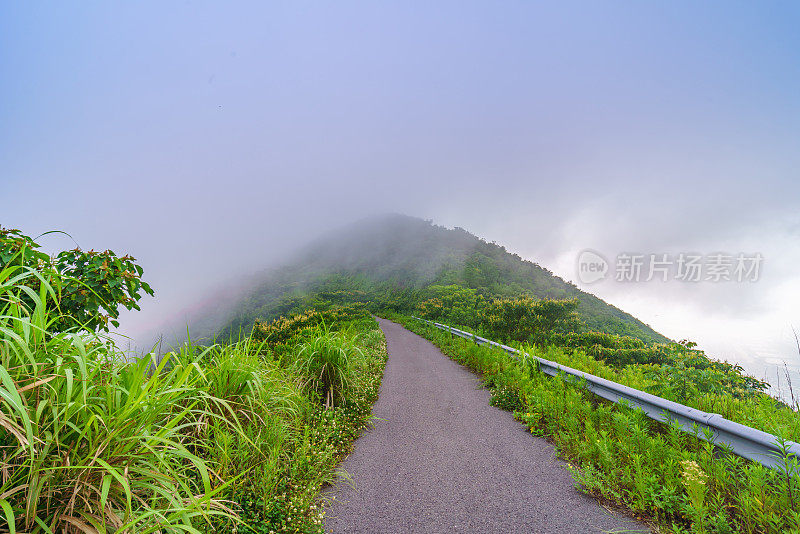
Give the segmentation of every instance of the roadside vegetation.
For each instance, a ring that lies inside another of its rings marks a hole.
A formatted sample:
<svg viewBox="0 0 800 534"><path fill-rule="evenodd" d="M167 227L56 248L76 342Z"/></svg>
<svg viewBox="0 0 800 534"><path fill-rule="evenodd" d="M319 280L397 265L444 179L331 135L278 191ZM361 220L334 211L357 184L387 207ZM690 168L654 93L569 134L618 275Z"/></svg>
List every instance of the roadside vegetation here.
<svg viewBox="0 0 800 534"><path fill-rule="evenodd" d="M526 343L541 347L558 347L569 353L576 349L617 370L632 366L654 379L647 389L652 393L681 402L705 392L721 393L740 399L755 396L768 389L768 383L747 375L740 366L713 359L697 348L696 344L687 340L647 343L638 338L590 330L577 313L577 299L536 299L526 296L486 301L479 298L474 291L456 286L433 287L439 296L419 302L410 313L425 319L461 327L496 341Z"/></svg>
<svg viewBox="0 0 800 534"><path fill-rule="evenodd" d="M560 457L567 460L579 487L586 492L626 507L656 523L662 532L730 533L793 532L800 530L800 467L795 457L784 457L784 468L776 471L726 452L675 427L654 421L638 410L607 402L561 376L550 377L538 371L533 358L515 359L503 351L475 344L405 316L395 315L391 317L429 339L455 360L480 374L492 394L490 403L510 412L535 435L552 440ZM550 360L706 411L718 413L731 420L769 432L785 440L800 441L800 418L793 408L765 394L760 382L744 375L738 367L711 360L687 342L642 348L648 356L643 364L613 358L613 353L592 353L591 346L558 345L570 334L540 332L539 343L515 342L526 354ZM512 331L519 329L518 316L502 328ZM571 304L563 303L562 312L568 316ZM541 307L541 303L531 303L530 309Z"/></svg>
<svg viewBox="0 0 800 534"><path fill-rule="evenodd" d="M534 359L513 360L504 352L475 345L409 318L414 315L460 327L541 357L775 434L784 440L800 441L799 409L765 394L767 384L745 374L740 367L710 358L689 341L672 342L601 302L557 285L539 266L522 265L494 243L475 246L473 235L424 227L419 236L433 248L443 239L462 240L460 266L441 268L439 258L420 260L436 283L417 283L411 268L378 254L364 265L384 277L356 272L316 273L311 284L272 286L266 303L256 294L241 310L219 341L187 342L162 355L147 354L134 357L121 351L107 332L117 324L120 309L138 309L139 298L154 292L142 279L142 270L133 257L77 249L50 256L22 232L0 228L0 533L99 533L234 532L252 534L323 533L322 489L335 480L335 468L369 420L387 356L384 338L370 312L392 317L437 343L451 357L482 375L496 406L508 410L534 434L551 439L586 493L626 506L672 533L800 532L800 467L796 458L783 457L783 470L773 470L723 452L704 441L622 406L597 399L578 384L537 372ZM533 272L539 296L519 282ZM386 270L373 262L388 260Z"/></svg>
<svg viewBox="0 0 800 534"><path fill-rule="evenodd" d="M185 344L160 357L152 353L136 358L122 352L105 332L116 322L119 307L135 308L140 294L153 292L141 279L142 270L130 256L74 250L51 257L39 252L36 242L18 231L0 230L0 532L56 533L277 532L323 533L320 489L334 479L334 467L347 453L368 420L378 389L385 360L385 343L376 322L363 310L354 308L332 314L319 314L297 331L281 322L267 327L281 342L251 336L228 344Z"/></svg>
<svg viewBox="0 0 800 534"><path fill-rule="evenodd" d="M536 373L530 362L522 364L501 353L450 338L440 331L423 328L411 315L457 326L497 341L524 347L528 353L558 362L768 432L786 440L800 441L800 418L796 401L788 403L765 394L769 384L746 374L740 366L712 358L687 340L676 342L610 323L607 329L597 316L587 316L580 296L539 297L521 288L517 294L497 294L481 283L474 287L460 283L435 283L417 287L409 283L379 284L355 274L337 273L312 290L273 301L296 312L291 322L298 328L315 313L324 313L331 308L363 305L374 313L395 318L439 343L451 356L484 376L494 404L511 412L534 433L552 440L560 453L572 466L582 490L627 507L657 523L664 532L782 532L800 529L800 470L795 457L784 458L784 470L775 471L721 451L702 440L652 420L635 411L600 400L573 383ZM472 262L474 283L490 264ZM262 322L256 322L253 335L273 336Z"/></svg>

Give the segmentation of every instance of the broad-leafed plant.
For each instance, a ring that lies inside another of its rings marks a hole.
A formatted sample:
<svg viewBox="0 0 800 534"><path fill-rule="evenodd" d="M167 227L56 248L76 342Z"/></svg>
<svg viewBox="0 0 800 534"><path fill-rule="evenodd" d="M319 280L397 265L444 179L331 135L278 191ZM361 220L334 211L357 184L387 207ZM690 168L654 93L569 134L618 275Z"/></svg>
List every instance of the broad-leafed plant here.
<svg viewBox="0 0 800 534"><path fill-rule="evenodd" d="M10 268L15 273L31 270L41 273L49 280L54 292L55 305L61 314L54 317L49 329L61 331L77 328L92 331L108 331L111 325L117 328L120 308L139 310L138 300L145 294L154 295L152 288L142 280L143 269L131 255L117 256L111 249L99 252L93 250L85 251L78 248L64 251L52 256L41 251L41 245L34 239L17 230L0 227L0 270ZM29 277L25 282L37 293L41 285L38 277ZM30 298L23 295L23 303L31 306Z"/></svg>

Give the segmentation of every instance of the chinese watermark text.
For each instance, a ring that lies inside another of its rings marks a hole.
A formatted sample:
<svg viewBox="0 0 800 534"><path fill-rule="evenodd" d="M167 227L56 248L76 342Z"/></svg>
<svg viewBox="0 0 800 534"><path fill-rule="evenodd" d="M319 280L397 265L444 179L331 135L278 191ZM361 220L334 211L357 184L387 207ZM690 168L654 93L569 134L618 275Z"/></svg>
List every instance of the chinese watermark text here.
<svg viewBox="0 0 800 534"><path fill-rule="evenodd" d="M710 254L684 253L672 254L660 253L656 254L622 253L616 256L613 270L604 256L595 251L585 250L578 256L578 279L585 283L590 283L607 278L613 273L614 280L621 282L642 282L657 281L666 282L672 280L684 282L756 282L760 277L763 260L762 253L741 253L731 254L719 252Z"/></svg>

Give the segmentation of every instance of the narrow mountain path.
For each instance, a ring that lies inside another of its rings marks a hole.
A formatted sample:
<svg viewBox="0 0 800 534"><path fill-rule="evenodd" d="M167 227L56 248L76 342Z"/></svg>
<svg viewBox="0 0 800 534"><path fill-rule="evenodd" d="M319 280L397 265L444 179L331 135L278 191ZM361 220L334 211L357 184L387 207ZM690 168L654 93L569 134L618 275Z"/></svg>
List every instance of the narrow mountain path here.
<svg viewBox="0 0 800 534"><path fill-rule="evenodd" d="M552 445L529 434L509 413L489 406L489 395L474 374L443 355L433 344L393 322L378 319L387 340L389 356L379 397L373 409L376 424L355 442L355 450L340 467L353 479L340 481L325 521L326 531L337 533L531 533L650 532L646 525L608 511L591 498L578 492L562 461L555 458Z"/></svg>

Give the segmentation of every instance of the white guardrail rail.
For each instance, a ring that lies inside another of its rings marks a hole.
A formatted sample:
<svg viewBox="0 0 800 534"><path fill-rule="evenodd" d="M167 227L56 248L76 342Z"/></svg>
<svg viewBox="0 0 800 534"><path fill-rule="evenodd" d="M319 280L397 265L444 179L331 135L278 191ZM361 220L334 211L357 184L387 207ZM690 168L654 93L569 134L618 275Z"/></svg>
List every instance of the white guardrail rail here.
<svg viewBox="0 0 800 534"><path fill-rule="evenodd" d="M704 412L672 401L541 358L534 357L541 371L552 376L562 373L579 381L585 381L585 388L600 397L616 403L624 401L630 406L639 408L651 418L666 423L675 422L686 432L725 448L738 455L771 468L783 469L783 455L778 445L778 438L771 434L728 420L717 414ZM503 350L517 357L521 352L516 349L450 326L416 317L413 318L430 324L453 335L468 339L480 345L487 344ZM800 458L800 443L786 441L788 454Z"/></svg>

